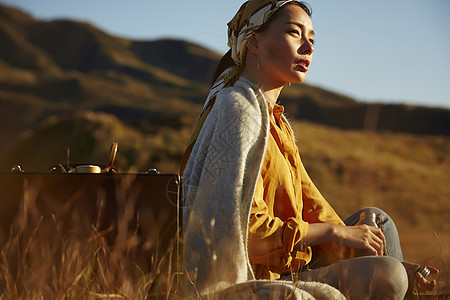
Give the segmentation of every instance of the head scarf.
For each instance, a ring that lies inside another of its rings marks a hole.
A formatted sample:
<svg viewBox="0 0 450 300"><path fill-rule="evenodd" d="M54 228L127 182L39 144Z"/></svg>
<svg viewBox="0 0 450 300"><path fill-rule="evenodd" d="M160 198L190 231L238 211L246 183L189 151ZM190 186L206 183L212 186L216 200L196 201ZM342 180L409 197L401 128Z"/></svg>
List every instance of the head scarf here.
<svg viewBox="0 0 450 300"><path fill-rule="evenodd" d="M188 145L181 164L180 173L182 175L195 142L206 118L213 106L218 92L226 86L240 73L246 52L246 43L248 39L270 19L273 14L286 4L300 1L294 0L285 0L281 1L271 0L249 0L243 4L231 21L228 24L228 46L230 47L233 61L238 65L225 70L217 79L213 85L207 98L201 114Z"/></svg>
<svg viewBox="0 0 450 300"><path fill-rule="evenodd" d="M209 103L222 88L229 84L231 80L237 76L241 72L241 67L244 61L246 52L246 43L251 36L259 29L283 6L291 2L300 2L296 0L285 0L281 1L271 0L249 0L243 4L231 21L228 24L228 45L231 50L232 59L237 65L226 70L221 74L213 85L209 94L206 100L204 108L208 106Z"/></svg>
<svg viewBox="0 0 450 300"><path fill-rule="evenodd" d="M288 3L298 1L292 0L277 1L265 0L250 0L243 4L232 20L228 24L228 45L232 51L232 58L237 65L241 65L245 57L246 49L246 42L252 35L254 33L271 18L271 16L283 6Z"/></svg>

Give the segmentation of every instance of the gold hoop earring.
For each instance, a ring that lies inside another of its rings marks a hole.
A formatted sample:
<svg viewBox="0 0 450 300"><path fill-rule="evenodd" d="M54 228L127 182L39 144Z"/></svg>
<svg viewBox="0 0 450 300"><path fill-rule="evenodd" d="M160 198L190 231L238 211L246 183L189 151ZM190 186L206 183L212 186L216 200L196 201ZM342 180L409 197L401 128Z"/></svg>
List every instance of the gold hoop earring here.
<svg viewBox="0 0 450 300"><path fill-rule="evenodd" d="M257 71L260 71L260 62L259 55L259 51L257 51Z"/></svg>

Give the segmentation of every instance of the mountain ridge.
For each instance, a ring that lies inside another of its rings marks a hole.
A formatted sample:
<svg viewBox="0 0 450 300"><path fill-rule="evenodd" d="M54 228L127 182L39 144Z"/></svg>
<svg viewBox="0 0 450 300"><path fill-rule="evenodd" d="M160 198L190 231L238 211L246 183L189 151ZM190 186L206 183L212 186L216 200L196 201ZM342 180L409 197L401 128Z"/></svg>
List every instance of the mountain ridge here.
<svg viewBox="0 0 450 300"><path fill-rule="evenodd" d="M108 114L120 121L123 126L128 126L144 134L154 134L159 130L185 130L183 137L187 140L199 114L205 98L209 91L210 79L221 56L217 53L188 41L167 38L153 41L136 41L108 34L85 22L63 20L41 21L24 12L0 4L0 43L7 47L0 47L0 102L4 108L0 112L0 153L9 151L44 122L56 116L74 115L80 111L89 111L95 114ZM371 104L360 102L348 96L305 84L285 88L280 97L280 103L286 107L286 115L292 120L302 120L342 129L351 130L402 132L420 135L439 135L448 136L450 132L450 109L402 105ZM3 159L5 168L12 160Z"/></svg>
<svg viewBox="0 0 450 300"><path fill-rule="evenodd" d="M124 77L145 83L159 94L171 96L169 88L173 88L178 97L201 104L208 92L211 75L221 55L210 50L187 41L171 39L164 39L153 41L135 41L110 35L85 22L63 20L41 21L23 12L0 4L0 13L4 21L0 21L0 41L9 46L0 51L0 60L12 68L39 71L47 76L66 77L65 81L57 78L54 84L42 84L38 89L42 90L47 89L47 94L58 95L58 90L72 91L58 98L81 98L84 94L79 90L83 88L82 82L79 78L81 74L95 75L103 81L124 81ZM317 87L303 84L299 86L285 88L280 98L280 102L285 105L293 118L306 120L344 129L364 129L367 112L377 111L378 117L376 130L399 131L417 134L450 135L450 110L443 108L436 108L398 104L363 103L350 97ZM401 125L394 123L392 115L400 115ZM68 75L78 71L76 78L67 79ZM15 90L24 90L22 85L16 85ZM0 80L0 88L5 88L5 82ZM40 96L32 88L31 93ZM411 110L418 111L411 116ZM10 84L7 88L14 91ZM417 123L423 123L419 129Z"/></svg>

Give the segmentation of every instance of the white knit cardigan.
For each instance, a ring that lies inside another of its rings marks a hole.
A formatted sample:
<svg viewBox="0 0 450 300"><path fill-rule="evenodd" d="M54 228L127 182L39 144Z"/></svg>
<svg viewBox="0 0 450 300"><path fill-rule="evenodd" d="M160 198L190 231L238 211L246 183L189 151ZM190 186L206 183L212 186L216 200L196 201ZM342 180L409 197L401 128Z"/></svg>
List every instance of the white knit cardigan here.
<svg viewBox="0 0 450 300"><path fill-rule="evenodd" d="M298 294L304 299L310 297L315 299L318 288L328 294L330 290L341 298L340 293L328 286L317 283L295 283L287 281L268 281L256 280L248 258L247 245L248 225L251 205L269 136L269 116L267 103L259 88L247 79L241 77L233 86L222 90L218 93L215 103L204 124L196 141L183 175L184 205L183 228L187 294L196 295L220 295L237 293L241 294L243 290L255 295L268 292L272 295ZM314 296L308 291L308 287L312 287Z"/></svg>

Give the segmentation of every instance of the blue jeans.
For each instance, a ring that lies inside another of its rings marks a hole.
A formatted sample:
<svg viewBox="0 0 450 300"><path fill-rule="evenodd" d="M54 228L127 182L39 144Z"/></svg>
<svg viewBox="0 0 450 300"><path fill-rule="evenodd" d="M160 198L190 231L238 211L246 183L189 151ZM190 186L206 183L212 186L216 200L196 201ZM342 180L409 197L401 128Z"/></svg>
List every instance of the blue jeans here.
<svg viewBox="0 0 450 300"><path fill-rule="evenodd" d="M403 258L398 232L394 222L387 213L378 208L373 207L369 207L360 210L349 217L343 222L348 226L352 226L357 224L360 220L360 216L366 214L375 214L374 223L371 218L369 221L364 221L360 223L363 224L379 227L382 231L386 239L386 242L383 255L393 257L397 259L402 262Z"/></svg>
<svg viewBox="0 0 450 300"><path fill-rule="evenodd" d="M407 291L408 285L408 277L405 269L401 262L403 257L397 229L392 219L383 211L377 208L369 207L371 208L365 208L353 214L344 221L349 226L356 225L360 220L360 216L365 215L376 214L372 221L360 222L360 224L380 227L386 239L385 250L385 256L365 256L336 262L330 265L304 271L297 274L297 280L322 282L330 285L340 290L347 298L354 299L403 299Z"/></svg>

